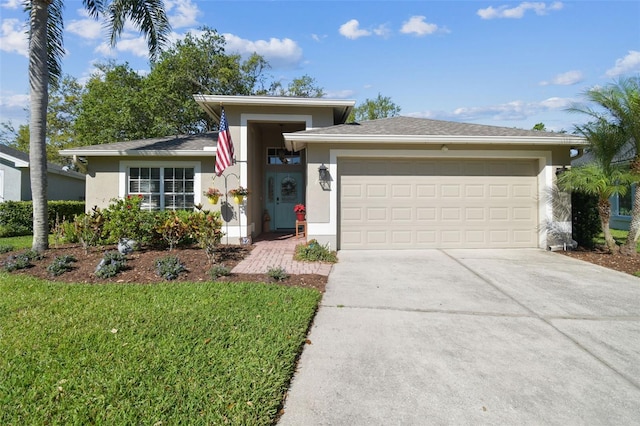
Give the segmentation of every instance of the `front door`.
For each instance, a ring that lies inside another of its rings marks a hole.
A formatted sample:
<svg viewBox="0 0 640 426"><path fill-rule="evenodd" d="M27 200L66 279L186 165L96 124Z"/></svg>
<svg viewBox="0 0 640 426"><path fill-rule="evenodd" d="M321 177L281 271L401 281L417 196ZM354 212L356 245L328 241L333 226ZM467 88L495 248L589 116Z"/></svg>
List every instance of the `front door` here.
<svg viewBox="0 0 640 426"><path fill-rule="evenodd" d="M267 172L266 179L266 207L271 217L271 226L273 230L284 229L293 229L295 225L296 216L293 209L296 204L303 203L304 187L303 176L302 172Z"/></svg>

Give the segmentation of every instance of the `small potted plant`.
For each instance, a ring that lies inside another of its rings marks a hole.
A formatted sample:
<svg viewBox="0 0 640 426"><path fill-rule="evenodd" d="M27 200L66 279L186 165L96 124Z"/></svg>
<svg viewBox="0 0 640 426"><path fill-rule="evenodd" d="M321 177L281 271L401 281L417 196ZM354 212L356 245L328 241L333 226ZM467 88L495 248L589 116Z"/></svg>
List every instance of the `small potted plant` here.
<svg viewBox="0 0 640 426"><path fill-rule="evenodd" d="M245 188L241 186L237 187L239 188L232 189L227 193L232 196L234 199L235 203L239 205L242 204L244 197L249 195L250 192Z"/></svg>
<svg viewBox="0 0 640 426"><path fill-rule="evenodd" d="M211 204L217 204L219 197L223 194L216 188L211 188L211 186L208 190L204 192L204 194L209 200Z"/></svg>
<svg viewBox="0 0 640 426"><path fill-rule="evenodd" d="M298 221L304 221L306 216L306 209L304 205L302 204L298 204L294 206L294 212L296 213L296 217Z"/></svg>

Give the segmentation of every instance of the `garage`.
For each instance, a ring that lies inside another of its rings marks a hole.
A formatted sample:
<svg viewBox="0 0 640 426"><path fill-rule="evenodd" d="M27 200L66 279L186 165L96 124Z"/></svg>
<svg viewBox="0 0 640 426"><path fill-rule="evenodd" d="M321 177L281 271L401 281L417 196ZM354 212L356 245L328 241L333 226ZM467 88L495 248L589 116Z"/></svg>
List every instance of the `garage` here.
<svg viewBox="0 0 640 426"><path fill-rule="evenodd" d="M339 249L479 248L521 248L538 247L538 160L516 159L467 159L388 159L347 158L338 160L339 192Z"/></svg>

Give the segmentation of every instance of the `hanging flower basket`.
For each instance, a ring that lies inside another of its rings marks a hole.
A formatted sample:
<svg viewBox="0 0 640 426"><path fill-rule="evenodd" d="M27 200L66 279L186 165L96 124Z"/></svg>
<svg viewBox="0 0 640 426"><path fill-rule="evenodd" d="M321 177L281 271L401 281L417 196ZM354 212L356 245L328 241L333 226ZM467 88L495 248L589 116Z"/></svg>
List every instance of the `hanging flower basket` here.
<svg viewBox="0 0 640 426"><path fill-rule="evenodd" d="M244 197L249 195L249 190L241 186L240 187L233 189L231 189L228 193L229 195L233 197L236 204L242 204Z"/></svg>
<svg viewBox="0 0 640 426"><path fill-rule="evenodd" d="M208 199L211 204L217 204L219 199L222 194L217 188L208 188L208 190L203 193Z"/></svg>

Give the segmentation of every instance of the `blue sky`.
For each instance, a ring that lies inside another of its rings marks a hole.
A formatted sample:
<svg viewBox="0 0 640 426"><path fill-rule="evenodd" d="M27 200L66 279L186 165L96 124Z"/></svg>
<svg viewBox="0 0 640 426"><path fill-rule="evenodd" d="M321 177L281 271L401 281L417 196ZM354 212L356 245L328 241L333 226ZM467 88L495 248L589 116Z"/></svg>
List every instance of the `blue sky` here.
<svg viewBox="0 0 640 426"><path fill-rule="evenodd" d="M272 66L267 74L286 85L292 78L306 74L314 78L330 98L351 99L361 102L378 94L391 97L404 115L529 129L541 121L551 130L569 130L584 118L564 111L570 103L581 100L581 94L589 88L610 83L621 76L640 75L640 1L509 2L492 0L472 1L249 1L165 0L175 40L204 25L215 29L227 38L227 51L247 55L254 51L264 56ZM137 33L127 29L115 49L109 49L100 23L85 17L80 0L65 0L65 50L63 72L85 81L94 70L95 62L110 60L127 63L144 73L149 68L145 43ZM22 11L21 0L0 0L0 122L12 121L14 125L26 123L28 100L26 14Z"/></svg>

